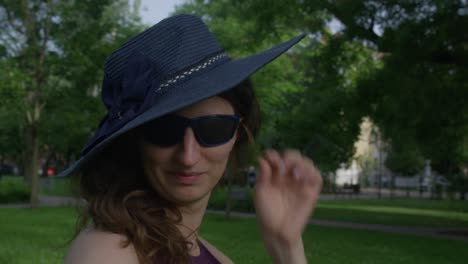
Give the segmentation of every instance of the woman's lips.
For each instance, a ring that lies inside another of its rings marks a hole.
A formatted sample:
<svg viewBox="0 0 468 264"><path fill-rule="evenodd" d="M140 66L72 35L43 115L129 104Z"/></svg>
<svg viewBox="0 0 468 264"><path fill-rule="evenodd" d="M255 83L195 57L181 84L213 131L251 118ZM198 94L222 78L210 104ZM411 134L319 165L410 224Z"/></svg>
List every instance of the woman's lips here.
<svg viewBox="0 0 468 264"><path fill-rule="evenodd" d="M201 172L171 172L170 174L172 175L174 180L178 183L182 184L191 185L196 183L203 173Z"/></svg>

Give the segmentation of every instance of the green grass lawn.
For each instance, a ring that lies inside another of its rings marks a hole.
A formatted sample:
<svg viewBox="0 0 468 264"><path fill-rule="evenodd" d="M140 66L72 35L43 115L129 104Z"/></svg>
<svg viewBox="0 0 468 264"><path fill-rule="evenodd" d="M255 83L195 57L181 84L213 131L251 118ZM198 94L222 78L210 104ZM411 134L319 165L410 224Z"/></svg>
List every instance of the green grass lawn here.
<svg viewBox="0 0 468 264"><path fill-rule="evenodd" d="M340 200L320 201L314 214L314 218L319 219L354 222L359 223L366 223L407 226L430 227L461 227L468 228L468 201L431 200L425 199L381 199L383 200L372 199L366 200L359 199L355 200Z"/></svg>
<svg viewBox="0 0 468 264"><path fill-rule="evenodd" d="M305 231L304 238L305 248L310 263L345 263L349 264L396 263L422 263L426 264L457 263L465 263L468 258L468 243L464 242L366 231L311 226ZM68 208L12 209L0 209L0 263L24 264L61 263L67 248L67 242L73 233L76 213L74 209ZM227 254L237 263L271 263L262 245L255 220L251 219L238 219L226 220L221 216L209 215L205 218L201 231L202 236L214 244Z"/></svg>
<svg viewBox="0 0 468 264"><path fill-rule="evenodd" d="M381 200L375 199L331 200L320 200L314 215L315 219L342 221L361 223L367 223L402 226L435 227L461 227L468 228L468 201L450 200L436 200L412 198L402 198L394 199L386 198ZM215 209L223 210L225 204L226 194L226 190L222 188L217 188L213 193L209 204ZM250 201L235 201L234 206L234 210L240 210L253 208L253 203Z"/></svg>
<svg viewBox="0 0 468 264"><path fill-rule="evenodd" d="M67 241L72 236L74 227L75 217L74 210L69 208L45 208L31 209L27 208L21 209L11 208L0 209L0 263L36 264L57 263L62 263L64 254L67 247Z"/></svg>

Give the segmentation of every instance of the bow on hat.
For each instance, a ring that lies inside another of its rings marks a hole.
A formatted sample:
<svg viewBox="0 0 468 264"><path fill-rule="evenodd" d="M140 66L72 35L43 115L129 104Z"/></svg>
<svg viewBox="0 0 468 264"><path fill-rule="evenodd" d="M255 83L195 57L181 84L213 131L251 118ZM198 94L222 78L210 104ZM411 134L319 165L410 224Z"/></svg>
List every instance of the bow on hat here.
<svg viewBox="0 0 468 264"><path fill-rule="evenodd" d="M91 148L122 127L145 110L147 110L142 108L144 104L147 93L153 87L153 80L152 75L153 69L151 60L139 52L135 52L129 59L123 75L122 80L115 80L106 75L103 81L102 99L108 111L106 115L99 124L99 129L93 137L82 149L82 155L85 155Z"/></svg>

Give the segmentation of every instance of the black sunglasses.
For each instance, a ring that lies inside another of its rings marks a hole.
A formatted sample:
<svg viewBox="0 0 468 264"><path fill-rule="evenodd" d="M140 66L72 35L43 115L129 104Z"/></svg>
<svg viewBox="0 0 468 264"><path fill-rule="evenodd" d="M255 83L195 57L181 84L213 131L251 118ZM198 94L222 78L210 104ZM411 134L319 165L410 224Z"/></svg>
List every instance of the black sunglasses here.
<svg viewBox="0 0 468 264"><path fill-rule="evenodd" d="M154 120L144 125L142 131L144 140L152 144L162 147L170 147L182 142L187 128L191 127L199 144L205 147L212 147L221 145L227 143L234 135L240 121L240 117L236 115L211 115L203 116L191 119L175 115L167 115Z"/></svg>

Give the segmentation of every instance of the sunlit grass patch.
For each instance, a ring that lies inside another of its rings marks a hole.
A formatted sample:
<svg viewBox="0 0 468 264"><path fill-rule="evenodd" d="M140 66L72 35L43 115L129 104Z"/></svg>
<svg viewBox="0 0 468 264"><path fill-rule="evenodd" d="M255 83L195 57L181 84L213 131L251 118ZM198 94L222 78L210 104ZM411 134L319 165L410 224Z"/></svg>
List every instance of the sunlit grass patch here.
<svg viewBox="0 0 468 264"><path fill-rule="evenodd" d="M431 200L409 199L403 199L365 200L358 199L354 200L344 200L320 201L313 218L331 220L379 224L409 226L432 227L468 227L468 202L464 201L443 201Z"/></svg>

